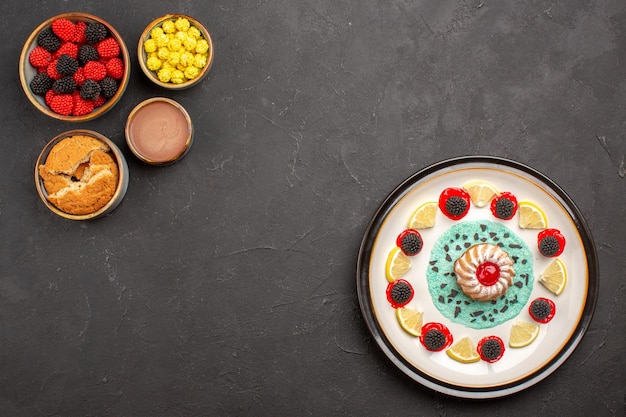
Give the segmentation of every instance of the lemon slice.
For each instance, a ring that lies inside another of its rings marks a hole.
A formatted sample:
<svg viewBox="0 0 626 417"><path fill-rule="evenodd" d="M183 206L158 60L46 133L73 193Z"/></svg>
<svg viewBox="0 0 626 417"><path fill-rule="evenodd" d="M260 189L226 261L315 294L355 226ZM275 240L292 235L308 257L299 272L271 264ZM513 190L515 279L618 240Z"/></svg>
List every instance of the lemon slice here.
<svg viewBox="0 0 626 417"><path fill-rule="evenodd" d="M401 327L404 330L411 335L418 337L421 336L421 331L423 319L422 318L422 312L414 309L405 307L401 307L396 309L396 316Z"/></svg>
<svg viewBox="0 0 626 417"><path fill-rule="evenodd" d="M550 291L556 295L560 295L564 289L566 285L567 281L567 275L565 266L560 259L555 259L544 271L543 273L539 275L539 281Z"/></svg>
<svg viewBox="0 0 626 417"><path fill-rule="evenodd" d="M524 202L519 202L518 211L519 209L519 227L526 229L544 229L548 227L548 222L545 214L541 208L534 204L530 202L522 201Z"/></svg>
<svg viewBox="0 0 626 417"><path fill-rule="evenodd" d="M434 227L435 223L436 216L438 204L437 202L426 202L418 207L410 219L408 227L411 229L421 229L430 228Z"/></svg>
<svg viewBox="0 0 626 417"><path fill-rule="evenodd" d="M473 180L465 183L463 187L468 193L472 202L475 206L480 208L484 207L490 203L493 198L499 194L499 193L494 185L485 181L479 180Z"/></svg>
<svg viewBox="0 0 626 417"><path fill-rule="evenodd" d="M519 321L514 323L510 331L509 344L510 348L521 348L530 345L537 337L539 333L539 325L532 323L523 321Z"/></svg>
<svg viewBox="0 0 626 417"><path fill-rule="evenodd" d="M469 337L464 337L454 344L448 349L446 351L447 355L453 359L462 363L468 363L477 362L480 358L475 345Z"/></svg>
<svg viewBox="0 0 626 417"><path fill-rule="evenodd" d="M405 275L408 270L410 269L411 265L409 258L401 251L399 247L394 247L389 253L386 263L386 267L385 271L386 277L389 282L393 282L398 279Z"/></svg>

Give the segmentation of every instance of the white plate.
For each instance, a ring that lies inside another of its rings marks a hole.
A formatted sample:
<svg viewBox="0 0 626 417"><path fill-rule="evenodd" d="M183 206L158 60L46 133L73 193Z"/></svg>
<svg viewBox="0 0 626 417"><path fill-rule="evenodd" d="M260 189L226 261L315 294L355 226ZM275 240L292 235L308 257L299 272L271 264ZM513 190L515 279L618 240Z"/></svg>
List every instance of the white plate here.
<svg viewBox="0 0 626 417"><path fill-rule="evenodd" d="M480 156L458 158L441 162L418 172L400 185L385 199L372 220L362 242L358 261L357 284L362 313L377 343L396 366L420 383L443 393L468 398L489 398L507 395L531 386L549 375L571 354L582 338L592 317L597 296L598 278L597 258L592 238L581 214L567 194L548 178L529 167L507 159ZM559 229L566 238L565 250L558 258L565 264L567 271L567 286L559 296L554 295L538 282L538 276L553 259L542 256L537 249L537 230L519 228L517 214L509 221L495 219L488 207L479 208L470 203L470 210L464 218L458 221L451 220L438 211L435 228L419 230L425 244L420 253L411 257L411 268L403 278L412 285L415 295L407 306L422 311L424 323L437 322L447 325L455 341L467 336L476 344L483 337L494 335L502 339L505 346L504 356L493 364L482 361L466 364L451 359L445 351L431 352L423 347L418 338L410 335L399 326L395 310L386 298L387 280L385 276L385 265L389 252L395 247L396 237L407 228L410 217L418 206L429 201L438 201L440 193L448 187L461 187L466 181L479 179L492 183L500 191L510 191L520 201L530 201L542 208L546 215L549 227ZM473 220L485 220L502 224L525 242L531 253L534 279L530 279L531 292L528 299L522 299L517 317L489 328L474 329L445 316L437 309L428 289L426 274L431 258L431 249L439 236L454 225ZM517 320L533 322L528 313L528 304L537 297L550 298L556 305L556 314L548 324L541 324L538 338L526 348L509 348L508 342L511 326Z"/></svg>

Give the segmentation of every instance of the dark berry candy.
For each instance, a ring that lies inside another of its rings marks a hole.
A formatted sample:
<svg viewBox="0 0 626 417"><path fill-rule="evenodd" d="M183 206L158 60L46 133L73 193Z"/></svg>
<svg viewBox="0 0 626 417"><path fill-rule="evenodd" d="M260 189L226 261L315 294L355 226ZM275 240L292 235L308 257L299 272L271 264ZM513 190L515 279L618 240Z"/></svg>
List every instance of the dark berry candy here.
<svg viewBox="0 0 626 417"><path fill-rule="evenodd" d="M543 324L547 323L552 320L555 314L556 310L555 304L552 300L545 298L540 297L532 301L529 307L529 313L532 318L536 321Z"/></svg>
<svg viewBox="0 0 626 417"><path fill-rule="evenodd" d="M410 302L414 295L413 289L409 282L403 279L399 279L395 281L388 284L386 294L387 294L387 298L390 303L394 308L398 308L402 307Z"/></svg>
<svg viewBox="0 0 626 417"><path fill-rule="evenodd" d="M491 363L498 361L503 355L505 350L503 340L496 336L487 336L479 341L477 346L477 350L482 360Z"/></svg>
<svg viewBox="0 0 626 417"><path fill-rule="evenodd" d="M550 257L555 257L560 255L563 251L566 243L565 238L559 230L555 229L545 229L538 234L538 247L539 251L543 256Z"/></svg>
<svg viewBox="0 0 626 417"><path fill-rule="evenodd" d="M490 209L493 215L497 218L504 220L508 220L512 218L516 213L518 208L518 203L516 197L512 193L508 192L502 192L491 201Z"/></svg>
<svg viewBox="0 0 626 417"><path fill-rule="evenodd" d="M61 41L54 33L50 27L45 29L44 29L38 34L37 39L37 44L49 52L54 52L58 50L61 46Z"/></svg>
<svg viewBox="0 0 626 417"><path fill-rule="evenodd" d="M425 348L430 351L440 351L450 346L453 342L453 338L448 328L440 323L432 322L424 325L421 330L420 341Z"/></svg>
<svg viewBox="0 0 626 417"><path fill-rule="evenodd" d="M80 89L80 97L84 100L95 100L99 96L101 91L100 84L92 80L86 80L82 85Z"/></svg>
<svg viewBox="0 0 626 417"><path fill-rule="evenodd" d="M412 256L415 255L421 251L423 245L423 241L419 232L413 229L406 229L397 237L396 242L397 246L401 249L404 254L408 256Z"/></svg>
<svg viewBox="0 0 626 417"><path fill-rule="evenodd" d="M30 87L33 93L37 95L44 96L51 89L54 82L49 76L46 72L41 72L36 74L33 78L30 83Z"/></svg>
<svg viewBox="0 0 626 417"><path fill-rule="evenodd" d="M118 85L117 81L110 77L106 77L99 82L102 94L105 98L109 98L113 97L116 93L118 89Z"/></svg>
<svg viewBox="0 0 626 417"><path fill-rule="evenodd" d="M108 36L108 31L106 27L102 24L98 22L90 22L85 29L85 37L89 43L94 44L104 39Z"/></svg>
<svg viewBox="0 0 626 417"><path fill-rule="evenodd" d="M64 76L53 83L52 89L56 92L60 94L70 94L77 89L76 83L73 78L74 77L68 76Z"/></svg>
<svg viewBox="0 0 626 417"><path fill-rule="evenodd" d="M87 62L92 61L99 61L100 57L95 47L88 44L84 44L79 47L78 52L78 61L81 66L84 66Z"/></svg>
<svg viewBox="0 0 626 417"><path fill-rule="evenodd" d="M58 74L65 75L72 75L78 70L79 66L78 61L66 54L62 54L59 58L56 65L56 70Z"/></svg>
<svg viewBox="0 0 626 417"><path fill-rule="evenodd" d="M453 220L458 220L464 217L468 213L470 205L470 196L463 188L447 188L440 194L439 203L439 207L443 214Z"/></svg>

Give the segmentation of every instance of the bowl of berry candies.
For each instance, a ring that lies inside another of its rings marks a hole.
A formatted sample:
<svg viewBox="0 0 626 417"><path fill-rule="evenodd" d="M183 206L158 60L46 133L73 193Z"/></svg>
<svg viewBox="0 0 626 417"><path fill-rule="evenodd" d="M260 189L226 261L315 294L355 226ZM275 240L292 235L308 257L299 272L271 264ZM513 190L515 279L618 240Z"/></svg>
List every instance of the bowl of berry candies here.
<svg viewBox="0 0 626 417"><path fill-rule="evenodd" d="M128 50L121 36L110 24L98 17L86 13L74 12L61 14L46 20L33 31L25 43L20 56L19 71L21 85L30 102L41 112L55 119L72 122L86 121L99 117L109 110L119 101L129 83L130 61Z"/></svg>
<svg viewBox="0 0 626 417"><path fill-rule="evenodd" d="M173 90L185 89L197 84L206 76L213 62L214 55L212 39L207 29L197 20L189 16L180 14L169 14L157 18L148 25L140 36L137 53L140 66L145 75L154 83L162 87Z"/></svg>

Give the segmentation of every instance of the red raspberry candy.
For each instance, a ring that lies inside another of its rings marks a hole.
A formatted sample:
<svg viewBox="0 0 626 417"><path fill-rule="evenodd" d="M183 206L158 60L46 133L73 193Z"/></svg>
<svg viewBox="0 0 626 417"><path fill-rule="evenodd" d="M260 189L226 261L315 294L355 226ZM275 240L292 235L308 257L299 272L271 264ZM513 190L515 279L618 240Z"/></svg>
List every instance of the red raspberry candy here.
<svg viewBox="0 0 626 417"><path fill-rule="evenodd" d="M56 68L58 60L55 59L48 65L47 70L48 75L54 80L58 80L64 76L60 74L56 71Z"/></svg>
<svg viewBox="0 0 626 417"><path fill-rule="evenodd" d="M82 44L87 43L87 40L85 36L85 30L87 26L87 23L83 21L78 21L75 25L75 30L74 37L70 40L73 42L77 44Z"/></svg>
<svg viewBox="0 0 626 417"><path fill-rule="evenodd" d="M61 45L61 47L54 53L53 58L58 59L61 55L65 54L70 56L71 58L76 59L77 59L78 55L78 45L75 44L71 42L66 42Z"/></svg>
<svg viewBox="0 0 626 417"><path fill-rule="evenodd" d="M118 80L122 78L124 74L124 66L123 61L119 58L115 57L108 60L105 65L107 71L107 75L112 78Z"/></svg>
<svg viewBox="0 0 626 417"><path fill-rule="evenodd" d="M86 79L91 79L95 81L100 81L106 77L107 73L105 65L99 62L93 61L88 61L83 68L84 70L84 75Z"/></svg>
<svg viewBox="0 0 626 417"><path fill-rule="evenodd" d="M80 116L88 114L92 112L94 108L94 103L90 100L85 100L80 97L80 93L76 91L73 95L74 104L72 110L72 115L76 116Z"/></svg>
<svg viewBox="0 0 626 417"><path fill-rule="evenodd" d="M80 66L76 72L75 72L73 76L72 76L78 87L82 86L82 85L86 79L84 73L84 69L81 67Z"/></svg>
<svg viewBox="0 0 626 417"><path fill-rule="evenodd" d="M60 18L52 22L52 31L61 39L65 41L69 41L73 39L75 35L76 28L74 23L67 19Z"/></svg>
<svg viewBox="0 0 626 417"><path fill-rule="evenodd" d="M73 98L71 94L62 94L53 96L50 100L50 107L52 111L58 114L62 115L67 116L71 115L73 109L74 103Z"/></svg>
<svg viewBox="0 0 626 417"><path fill-rule="evenodd" d="M52 89L50 89L45 95L45 102L50 108L51 106L52 98L53 98L59 94Z"/></svg>
<svg viewBox="0 0 626 417"><path fill-rule="evenodd" d="M40 46L36 46L29 55L29 61L32 66L38 68L46 67L50 63L52 59L52 55L46 50Z"/></svg>
<svg viewBox="0 0 626 417"><path fill-rule="evenodd" d="M106 59L117 57L120 53L120 47L117 41L114 38L110 37L103 40L97 44L96 49L100 57Z"/></svg>
<svg viewBox="0 0 626 417"><path fill-rule="evenodd" d="M107 100L103 95L99 95L94 101L93 99L94 108L96 108L102 106Z"/></svg>

